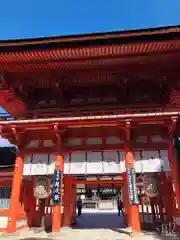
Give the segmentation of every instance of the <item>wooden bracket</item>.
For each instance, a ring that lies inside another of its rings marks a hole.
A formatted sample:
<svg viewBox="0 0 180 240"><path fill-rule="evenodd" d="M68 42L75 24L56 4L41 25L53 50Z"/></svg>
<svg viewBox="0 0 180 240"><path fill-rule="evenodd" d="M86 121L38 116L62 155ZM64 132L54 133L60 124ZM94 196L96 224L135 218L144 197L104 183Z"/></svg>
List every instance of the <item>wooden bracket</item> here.
<svg viewBox="0 0 180 240"><path fill-rule="evenodd" d="M177 121L177 117L172 117L171 120L171 122L168 128L168 134L171 135L175 132Z"/></svg>
<svg viewBox="0 0 180 240"><path fill-rule="evenodd" d="M20 142L19 133L18 135L17 131L15 127L12 127L12 132L16 142L15 142L18 147Z"/></svg>
<svg viewBox="0 0 180 240"><path fill-rule="evenodd" d="M131 140L131 119L130 119L126 120L125 124L126 122L125 132L126 136L126 140L129 141Z"/></svg>
<svg viewBox="0 0 180 240"><path fill-rule="evenodd" d="M14 127L12 127L12 132L15 139L16 149L17 153L19 153L20 149L20 137L18 133L17 132L16 128Z"/></svg>
<svg viewBox="0 0 180 240"><path fill-rule="evenodd" d="M61 137L59 132L59 128L58 124L55 124L53 127L57 141L57 148L60 148L61 146Z"/></svg>

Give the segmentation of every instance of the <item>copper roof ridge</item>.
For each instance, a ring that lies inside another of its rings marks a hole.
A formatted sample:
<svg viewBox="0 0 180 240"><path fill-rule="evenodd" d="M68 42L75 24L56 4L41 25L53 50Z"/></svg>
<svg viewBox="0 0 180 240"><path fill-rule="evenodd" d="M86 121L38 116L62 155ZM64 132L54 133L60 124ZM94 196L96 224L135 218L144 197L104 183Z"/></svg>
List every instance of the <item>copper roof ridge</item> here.
<svg viewBox="0 0 180 240"><path fill-rule="evenodd" d="M77 41L81 42L84 41L109 39L131 37L145 36L162 34L179 33L180 33L180 25L177 25L173 26L168 26L153 28L140 29L136 30L121 31L105 32L99 33L95 33L76 35L72 35L56 36L50 37L34 38L20 39L4 40L0 40L0 47L7 46L24 46L40 44L62 43Z"/></svg>

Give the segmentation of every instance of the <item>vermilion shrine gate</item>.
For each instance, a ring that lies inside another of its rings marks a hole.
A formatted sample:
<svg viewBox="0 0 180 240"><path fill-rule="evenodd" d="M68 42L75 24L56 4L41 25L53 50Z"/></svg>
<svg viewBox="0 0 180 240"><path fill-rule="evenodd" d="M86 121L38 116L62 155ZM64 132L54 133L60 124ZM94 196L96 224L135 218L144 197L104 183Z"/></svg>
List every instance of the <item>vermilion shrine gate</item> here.
<svg viewBox="0 0 180 240"><path fill-rule="evenodd" d="M5 41L0 41L0 105L14 117L10 120L5 115L1 117L1 135L17 146L16 160L14 169L2 170L0 174L0 183L1 189L11 189L10 205L0 205L0 226L2 231L14 232L18 229L27 226L32 226L34 221L38 222L42 201L37 202L34 193L34 182L37 176L46 176L51 183L53 176L60 178L55 184L60 183L61 194L57 195L54 204L50 206L50 196L46 200L46 205L51 209L46 213L52 216L52 231L59 231L62 224L69 227L75 219L76 191L75 184L108 184L112 183L121 185L123 190L123 198L127 222L136 232L140 232L143 220L138 211L144 205L143 201L129 204L130 186L127 181L134 178L127 173L136 170L137 184L137 189L141 201L141 195L138 188L143 182L138 182L142 174L155 174L161 183L159 195L151 197L149 205L152 207L153 225L157 219L158 214L160 221L171 221L175 218L177 225L179 218L180 192L178 172L179 164L174 152L173 140L174 134L178 135L179 117L180 83L179 79L180 59L180 27L171 27L124 32L104 33L88 35ZM99 180L80 180L78 176L100 176ZM1 158L1 165L5 165L9 160ZM135 182L133 182L132 192L136 190ZM159 213L154 210L158 204Z"/></svg>

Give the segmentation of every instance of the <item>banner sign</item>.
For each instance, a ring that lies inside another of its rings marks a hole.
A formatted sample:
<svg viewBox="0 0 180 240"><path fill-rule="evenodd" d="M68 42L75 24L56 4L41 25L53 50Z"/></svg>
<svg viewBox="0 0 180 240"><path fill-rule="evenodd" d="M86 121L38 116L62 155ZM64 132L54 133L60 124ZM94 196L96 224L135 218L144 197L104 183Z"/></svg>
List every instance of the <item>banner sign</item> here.
<svg viewBox="0 0 180 240"><path fill-rule="evenodd" d="M134 168L129 168L127 171L128 185L129 199L129 203L132 204L137 204L139 203L137 195L136 182L136 173Z"/></svg>
<svg viewBox="0 0 180 240"><path fill-rule="evenodd" d="M53 179L53 183L52 194L53 204L60 204L61 200L61 192L62 176L62 172L59 170L55 170L54 172Z"/></svg>

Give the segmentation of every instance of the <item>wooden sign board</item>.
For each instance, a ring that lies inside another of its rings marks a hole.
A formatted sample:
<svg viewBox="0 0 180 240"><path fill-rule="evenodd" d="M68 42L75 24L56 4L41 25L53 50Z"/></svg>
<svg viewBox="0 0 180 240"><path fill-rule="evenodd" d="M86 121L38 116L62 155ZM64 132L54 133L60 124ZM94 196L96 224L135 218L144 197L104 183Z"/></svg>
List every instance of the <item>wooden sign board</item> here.
<svg viewBox="0 0 180 240"><path fill-rule="evenodd" d="M52 195L53 202L54 206L56 204L60 204L61 202L61 192L62 176L62 172L60 170L56 170L54 171L53 180Z"/></svg>
<svg viewBox="0 0 180 240"><path fill-rule="evenodd" d="M129 199L129 203L132 204L137 204L139 203L137 195L136 182L136 173L134 168L129 168L127 171L128 181L128 185Z"/></svg>

